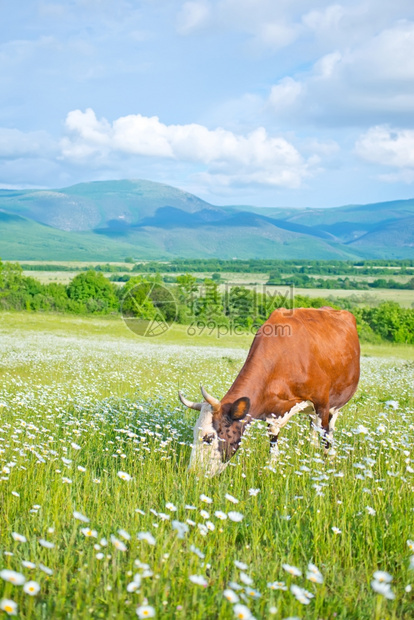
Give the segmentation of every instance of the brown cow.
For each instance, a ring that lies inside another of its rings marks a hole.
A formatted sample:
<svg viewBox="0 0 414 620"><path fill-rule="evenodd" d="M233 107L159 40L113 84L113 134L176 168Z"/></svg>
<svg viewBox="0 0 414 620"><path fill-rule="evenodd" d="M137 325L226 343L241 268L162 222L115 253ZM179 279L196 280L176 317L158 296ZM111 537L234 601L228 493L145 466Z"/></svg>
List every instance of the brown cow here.
<svg viewBox="0 0 414 620"><path fill-rule="evenodd" d="M313 428L322 432L328 444L332 442L334 427L339 411L350 399L356 391L360 374L360 349L354 316L348 312L325 307L318 309L299 308L292 310L279 309L274 311L257 332L244 365L231 387L221 401L211 396L201 387L205 402L192 403L179 394L180 399L185 406L199 410L200 415L194 430L194 442L189 469L200 467L211 476L223 470L226 463L239 447L240 441L247 424L256 419L267 420L272 447L277 449L277 437L281 429L295 413L304 412L310 415Z"/></svg>

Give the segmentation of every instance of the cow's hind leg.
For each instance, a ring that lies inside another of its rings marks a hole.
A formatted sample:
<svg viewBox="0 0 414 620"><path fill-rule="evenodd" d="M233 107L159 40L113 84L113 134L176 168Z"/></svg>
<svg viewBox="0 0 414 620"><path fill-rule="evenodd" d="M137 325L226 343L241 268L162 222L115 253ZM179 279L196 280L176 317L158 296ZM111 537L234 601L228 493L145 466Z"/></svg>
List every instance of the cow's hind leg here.
<svg viewBox="0 0 414 620"><path fill-rule="evenodd" d="M329 449L330 445L329 426L330 417L330 413L329 404L327 404L317 408L317 415L319 416L321 425L321 432L325 446L325 455Z"/></svg>

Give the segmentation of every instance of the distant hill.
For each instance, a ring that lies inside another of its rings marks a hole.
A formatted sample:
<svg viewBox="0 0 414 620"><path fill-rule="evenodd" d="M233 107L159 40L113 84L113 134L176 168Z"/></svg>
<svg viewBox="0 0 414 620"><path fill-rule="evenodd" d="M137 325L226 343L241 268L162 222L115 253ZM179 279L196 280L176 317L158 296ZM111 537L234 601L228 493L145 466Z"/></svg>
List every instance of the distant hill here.
<svg viewBox="0 0 414 620"><path fill-rule="evenodd" d="M212 205L188 193L167 185L143 180L124 180L85 183L58 190L0 190L0 257L11 260L119 260L128 255L138 259L162 259L174 257L189 257L311 259L405 258L414 257L414 199L366 205L355 205L326 209L261 208L246 206L221 207Z"/></svg>

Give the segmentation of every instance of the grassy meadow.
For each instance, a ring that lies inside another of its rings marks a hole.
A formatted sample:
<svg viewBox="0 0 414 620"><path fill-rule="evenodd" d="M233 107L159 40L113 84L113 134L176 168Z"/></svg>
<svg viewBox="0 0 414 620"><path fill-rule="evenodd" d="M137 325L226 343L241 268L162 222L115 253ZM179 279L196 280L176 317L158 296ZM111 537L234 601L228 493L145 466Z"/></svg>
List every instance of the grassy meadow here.
<svg viewBox="0 0 414 620"><path fill-rule="evenodd" d="M335 458L325 459L322 448L311 445L308 419L297 417L281 433L279 461L270 464L265 424L257 423L246 432L240 450L222 474L211 480L186 473L196 412L185 410L177 401L178 387L191 399L199 399L199 383L221 398L241 368L251 338L247 335L216 338L205 334L197 338L186 335L185 326L175 326L161 338L138 338L117 317L104 319L24 313L0 314L0 596L3 613L27 619L145 618L210 620L243 619L397 619L414 617L414 492L414 346L367 346L363 348L362 377L357 394L343 411L337 425Z"/></svg>

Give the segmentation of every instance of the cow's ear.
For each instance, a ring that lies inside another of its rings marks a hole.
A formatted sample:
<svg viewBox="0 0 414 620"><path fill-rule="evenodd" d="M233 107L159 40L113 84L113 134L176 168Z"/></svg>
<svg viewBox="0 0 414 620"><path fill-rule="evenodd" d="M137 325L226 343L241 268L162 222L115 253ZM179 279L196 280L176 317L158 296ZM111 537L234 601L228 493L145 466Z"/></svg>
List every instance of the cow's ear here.
<svg viewBox="0 0 414 620"><path fill-rule="evenodd" d="M232 405L229 413L229 417L233 420L241 420L246 417L249 411L250 407L250 399L247 397L242 397L234 401Z"/></svg>

